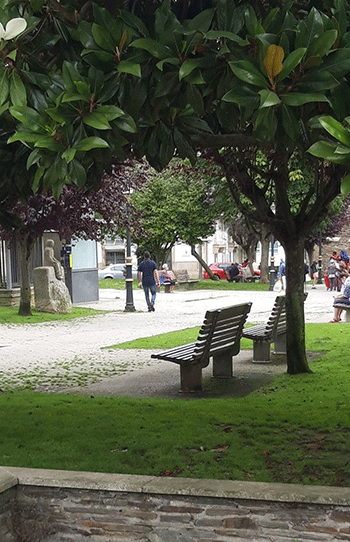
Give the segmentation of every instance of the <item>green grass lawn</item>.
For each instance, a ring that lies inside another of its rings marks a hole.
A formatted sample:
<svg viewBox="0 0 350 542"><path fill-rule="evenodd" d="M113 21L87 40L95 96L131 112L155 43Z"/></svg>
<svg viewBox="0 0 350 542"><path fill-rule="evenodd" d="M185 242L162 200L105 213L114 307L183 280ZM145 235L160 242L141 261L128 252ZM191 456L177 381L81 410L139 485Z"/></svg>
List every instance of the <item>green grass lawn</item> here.
<svg viewBox="0 0 350 542"><path fill-rule="evenodd" d="M269 288L269 284L260 284L259 282L251 283L230 283L225 280L221 280L215 281L207 279L203 279L194 284L194 290L238 290L261 291L267 291ZM104 289L125 289L125 279L100 279L99 282L99 288ZM138 289L138 281L134 279L133 284L133 289ZM177 284L174 289L178 289Z"/></svg>
<svg viewBox="0 0 350 542"><path fill-rule="evenodd" d="M290 376L282 374L271 384L242 398L195 399L185 400L107 398L37 393L15 390L0 394L0 464L26 467L93 471L238 480L350 486L350 366L348 354L348 325L306 324L307 349L324 352L312 363L313 374ZM180 339L186 342L189 336L196 334L196 329L191 329ZM153 337L151 348L157 348L157 337Z"/></svg>
<svg viewBox="0 0 350 542"><path fill-rule="evenodd" d="M79 307L73 307L71 313L58 313L52 314L50 313L38 312L34 309L31 310L32 314L31 316L18 316L18 307L10 307L0 306L0 324L33 324L51 321L65 321L104 313L107 311L99 311L97 310Z"/></svg>

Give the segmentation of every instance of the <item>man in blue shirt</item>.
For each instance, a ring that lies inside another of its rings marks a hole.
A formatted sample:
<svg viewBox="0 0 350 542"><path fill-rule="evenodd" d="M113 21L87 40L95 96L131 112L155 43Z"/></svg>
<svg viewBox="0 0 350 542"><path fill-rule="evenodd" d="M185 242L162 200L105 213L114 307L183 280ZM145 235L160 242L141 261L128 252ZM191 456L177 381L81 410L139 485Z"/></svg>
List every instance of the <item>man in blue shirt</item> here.
<svg viewBox="0 0 350 542"><path fill-rule="evenodd" d="M144 254L144 260L140 264L138 268L138 276L139 286L141 283L145 293L145 297L148 308L148 312L156 311L154 307L156 297L157 285L159 288L159 278L156 263L150 259L150 254L147 250Z"/></svg>

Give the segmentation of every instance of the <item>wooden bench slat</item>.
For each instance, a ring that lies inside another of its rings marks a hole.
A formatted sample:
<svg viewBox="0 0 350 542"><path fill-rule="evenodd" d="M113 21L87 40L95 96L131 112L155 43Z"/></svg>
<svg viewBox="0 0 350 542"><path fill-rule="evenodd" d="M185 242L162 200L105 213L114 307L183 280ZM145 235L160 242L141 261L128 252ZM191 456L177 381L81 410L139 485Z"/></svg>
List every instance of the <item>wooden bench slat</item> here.
<svg viewBox="0 0 350 542"><path fill-rule="evenodd" d="M212 311L207 311L196 342L181 346L157 353L151 354L152 358L160 359L180 364L181 389L187 391L201 389L201 369L209 364L209 359L213 357L213 376L227 377L232 376L232 357L240 351L240 340L246 319L252 304L250 302Z"/></svg>
<svg viewBox="0 0 350 542"><path fill-rule="evenodd" d="M275 350L279 353L285 353L286 349L286 331L287 327L286 322L285 299L284 294L276 297L275 302L270 315L266 324L260 324L243 330L242 337L253 340L253 361L257 362L260 361L265 362L270 360L270 344L275 342ZM305 294L304 301L306 300L307 294Z"/></svg>

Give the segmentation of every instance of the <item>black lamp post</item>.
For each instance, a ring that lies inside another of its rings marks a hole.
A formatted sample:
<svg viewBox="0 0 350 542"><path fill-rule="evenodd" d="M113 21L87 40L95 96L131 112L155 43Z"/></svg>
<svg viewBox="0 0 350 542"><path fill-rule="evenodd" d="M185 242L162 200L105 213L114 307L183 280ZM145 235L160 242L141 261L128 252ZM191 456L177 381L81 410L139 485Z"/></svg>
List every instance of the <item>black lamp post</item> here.
<svg viewBox="0 0 350 542"><path fill-rule="evenodd" d="M319 234L318 245L319 250L318 265L318 277L317 284L321 284L323 283L322 280L322 234L320 230Z"/></svg>
<svg viewBox="0 0 350 542"><path fill-rule="evenodd" d="M133 312L136 310L134 305L133 296L133 286L132 269L131 246L130 222L129 211L129 204L127 201L126 206L126 214L127 218L126 235L126 276L125 280L126 284L126 303L124 311Z"/></svg>
<svg viewBox="0 0 350 542"><path fill-rule="evenodd" d="M275 282L275 274L274 255L274 248L275 240L273 235L271 235L271 250L270 263L269 278L270 282L269 287L269 291L273 291Z"/></svg>
<svg viewBox="0 0 350 542"><path fill-rule="evenodd" d="M269 280L270 282L269 287L269 291L273 291L275 282L275 270L274 253L274 249L275 239L273 234L271 234L271 252L270 261ZM275 204L271 204L271 210L274 214L275 212Z"/></svg>

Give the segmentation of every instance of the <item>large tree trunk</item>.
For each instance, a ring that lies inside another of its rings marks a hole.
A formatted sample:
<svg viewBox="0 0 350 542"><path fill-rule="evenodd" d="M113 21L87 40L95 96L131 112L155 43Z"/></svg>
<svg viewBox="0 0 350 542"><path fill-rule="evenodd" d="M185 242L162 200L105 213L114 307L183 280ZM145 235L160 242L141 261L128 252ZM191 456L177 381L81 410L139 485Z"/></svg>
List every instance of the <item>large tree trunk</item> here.
<svg viewBox="0 0 350 542"><path fill-rule="evenodd" d="M304 239L289 239L284 245L286 260L286 309L287 331L287 370L288 374L295 374L312 372L308 365L306 356L305 337L304 304Z"/></svg>
<svg viewBox="0 0 350 542"><path fill-rule="evenodd" d="M260 238L261 246L261 251L260 274L260 283L268 284L269 282L269 238L268 240L269 234L269 229L266 224L261 224L261 240Z"/></svg>
<svg viewBox="0 0 350 542"><path fill-rule="evenodd" d="M219 279L210 269L208 265L203 259L200 255L195 249L195 245L191 245L191 253L197 260L201 266L205 269L212 280L219 280Z"/></svg>
<svg viewBox="0 0 350 542"><path fill-rule="evenodd" d="M29 234L20 235L20 233L17 237L17 241L19 242L20 252L19 256L20 262L20 301L18 314L21 316L31 316L31 288L29 270L29 261L31 253L33 246L32 236Z"/></svg>

